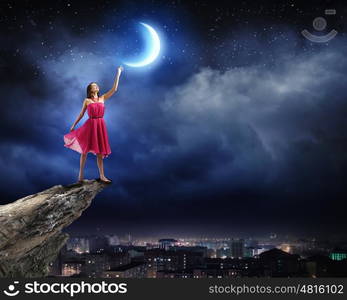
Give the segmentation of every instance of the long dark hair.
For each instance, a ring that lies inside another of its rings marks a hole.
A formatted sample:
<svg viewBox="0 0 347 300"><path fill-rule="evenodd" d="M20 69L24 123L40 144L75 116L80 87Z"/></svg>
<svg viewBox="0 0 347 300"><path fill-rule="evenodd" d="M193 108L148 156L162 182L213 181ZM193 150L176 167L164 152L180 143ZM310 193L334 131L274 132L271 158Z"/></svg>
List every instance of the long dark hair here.
<svg viewBox="0 0 347 300"><path fill-rule="evenodd" d="M87 98L91 98L91 85L93 84L97 84L95 82L91 82L87 87ZM97 96L100 97L99 93L100 91L100 89L97 93Z"/></svg>

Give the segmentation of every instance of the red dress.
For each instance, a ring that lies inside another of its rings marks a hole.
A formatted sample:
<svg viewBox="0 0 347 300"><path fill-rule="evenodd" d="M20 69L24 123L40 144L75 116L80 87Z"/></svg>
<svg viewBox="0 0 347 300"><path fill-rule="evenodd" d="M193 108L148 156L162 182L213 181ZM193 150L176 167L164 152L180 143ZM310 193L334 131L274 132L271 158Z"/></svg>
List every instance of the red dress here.
<svg viewBox="0 0 347 300"><path fill-rule="evenodd" d="M94 102L87 105L87 110L89 118L82 126L64 135L64 146L68 148L84 154L90 152L95 155L101 153L103 158L107 157L111 152L110 146L109 144L107 130L105 122L103 118L105 109L104 104L105 103L93 101Z"/></svg>

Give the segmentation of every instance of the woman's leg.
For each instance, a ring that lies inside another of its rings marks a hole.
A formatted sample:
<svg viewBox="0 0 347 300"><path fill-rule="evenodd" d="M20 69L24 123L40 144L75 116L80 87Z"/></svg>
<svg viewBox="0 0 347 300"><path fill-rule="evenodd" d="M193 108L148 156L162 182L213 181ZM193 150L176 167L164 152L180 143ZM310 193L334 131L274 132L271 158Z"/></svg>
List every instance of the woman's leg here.
<svg viewBox="0 0 347 300"><path fill-rule="evenodd" d="M80 163L79 178L78 180L83 180L84 178L84 168L87 156L88 153L84 153L86 154L81 154L80 159Z"/></svg>
<svg viewBox="0 0 347 300"><path fill-rule="evenodd" d="M105 181L112 182L107 178L105 177L104 172L103 161L102 154L97 154L97 163L99 170L100 175L100 179Z"/></svg>

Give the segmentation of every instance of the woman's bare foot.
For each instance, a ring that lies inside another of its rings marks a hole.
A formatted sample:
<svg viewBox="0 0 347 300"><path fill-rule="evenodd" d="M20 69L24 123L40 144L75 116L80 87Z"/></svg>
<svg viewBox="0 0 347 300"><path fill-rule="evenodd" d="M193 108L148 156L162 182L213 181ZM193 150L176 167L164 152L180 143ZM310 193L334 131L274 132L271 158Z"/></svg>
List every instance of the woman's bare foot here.
<svg viewBox="0 0 347 300"><path fill-rule="evenodd" d="M104 176L100 176L100 180L107 183L111 183L113 181L111 180L110 180Z"/></svg>

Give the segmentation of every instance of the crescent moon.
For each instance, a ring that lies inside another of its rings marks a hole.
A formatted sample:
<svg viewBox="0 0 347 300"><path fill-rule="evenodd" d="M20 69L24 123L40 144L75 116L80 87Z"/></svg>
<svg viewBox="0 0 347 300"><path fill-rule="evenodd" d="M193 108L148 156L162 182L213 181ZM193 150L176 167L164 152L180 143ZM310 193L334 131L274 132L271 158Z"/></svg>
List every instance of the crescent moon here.
<svg viewBox="0 0 347 300"><path fill-rule="evenodd" d="M149 34L150 37L150 41L148 43L149 53L146 58L138 62L133 63L131 62L123 62L127 65L133 67L142 67L147 65L153 62L158 56L160 52L160 40L158 35L156 31L149 25L145 23L140 22L147 30Z"/></svg>

